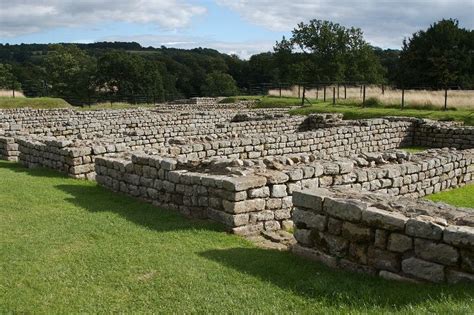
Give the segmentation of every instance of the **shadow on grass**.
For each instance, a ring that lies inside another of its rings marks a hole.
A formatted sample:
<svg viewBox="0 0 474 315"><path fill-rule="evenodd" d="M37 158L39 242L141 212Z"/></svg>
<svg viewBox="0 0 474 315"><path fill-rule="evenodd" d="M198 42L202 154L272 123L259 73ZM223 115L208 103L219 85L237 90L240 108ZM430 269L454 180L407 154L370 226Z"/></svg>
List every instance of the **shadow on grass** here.
<svg viewBox="0 0 474 315"><path fill-rule="evenodd" d="M93 213L104 212L108 212L115 213L134 223L156 231L191 230L201 230L224 231L224 227L215 222L187 218L175 211L159 208L141 200L119 193L113 192L93 183L84 181L71 179L71 183L55 185L54 187L68 194L70 197L65 198L65 201ZM46 178L54 178L66 180L70 179L67 175L51 170L44 168L39 168L29 169L24 167L17 163L3 162L0 162L0 168L5 168L18 173L24 173L32 176Z"/></svg>
<svg viewBox="0 0 474 315"><path fill-rule="evenodd" d="M188 230L188 229L201 230L224 231L223 227L216 223L206 220L199 220L186 217L174 211L159 208L149 203L123 194L110 191L97 185L90 186L74 185L57 185L56 188L65 192L72 196L67 201L90 212L113 212L136 224L147 227L149 229L157 231Z"/></svg>
<svg viewBox="0 0 474 315"><path fill-rule="evenodd" d="M366 307L381 307L398 308L409 305L415 305L428 301L464 301L468 304L474 297L474 287L467 285L453 285L411 284L385 280L378 277L351 273L329 268L321 264L298 257L290 253L254 248L234 248L222 250L211 250L199 254L203 257L275 285L285 290L291 291L306 298L325 299L327 303L337 306L347 305L355 308Z"/></svg>
<svg viewBox="0 0 474 315"><path fill-rule="evenodd" d="M33 168L28 168L24 166L19 163L13 162L9 162L0 160L0 168L8 169L8 170L19 173L24 173L30 176L48 178L69 178L67 175L58 171L45 168L41 167Z"/></svg>

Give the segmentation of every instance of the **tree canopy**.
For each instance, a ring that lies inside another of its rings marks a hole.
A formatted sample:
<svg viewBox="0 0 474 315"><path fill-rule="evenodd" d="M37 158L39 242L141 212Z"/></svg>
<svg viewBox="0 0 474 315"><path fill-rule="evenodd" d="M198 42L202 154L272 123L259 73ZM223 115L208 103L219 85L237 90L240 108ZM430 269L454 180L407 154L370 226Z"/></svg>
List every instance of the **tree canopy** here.
<svg viewBox="0 0 474 315"><path fill-rule="evenodd" d="M309 82L328 82L361 81L372 83L378 83L383 81L383 69L371 46L364 40L362 30L353 27L347 28L331 21L312 20L308 23L301 23L293 30L291 39L283 38L281 42L276 42L275 51L280 60L284 58L291 60L291 53L297 55L293 59L303 72L302 77ZM285 69L285 73L290 74L289 70Z"/></svg>
<svg viewBox="0 0 474 315"><path fill-rule="evenodd" d="M401 75L398 83L407 86L419 86L421 83L434 88L441 88L447 86L455 86L474 87L474 31L460 28L457 20L450 19L448 20L442 20L433 24L425 31L422 30L416 33L409 39L403 42L403 48L400 54L400 67Z"/></svg>

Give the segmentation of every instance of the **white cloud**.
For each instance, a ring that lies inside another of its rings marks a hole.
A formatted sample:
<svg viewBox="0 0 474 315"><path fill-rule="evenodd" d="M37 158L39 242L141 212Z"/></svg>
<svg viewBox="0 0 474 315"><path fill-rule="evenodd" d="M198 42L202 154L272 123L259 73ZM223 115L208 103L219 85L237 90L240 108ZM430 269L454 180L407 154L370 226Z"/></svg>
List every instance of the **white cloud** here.
<svg viewBox="0 0 474 315"><path fill-rule="evenodd" d="M107 22L151 23L166 29L175 29L187 26L193 17L206 12L206 7L190 4L182 0L139 0L135 1L119 0L103 0L99 1L91 0L45 0L41 1L27 0L18 0L5 4L6 0L1 0L2 9L0 9L0 36L9 37L38 32L57 27L70 27Z"/></svg>
<svg viewBox="0 0 474 315"><path fill-rule="evenodd" d="M281 0L277 1L267 0L215 0L220 5L225 6L237 12L248 22L262 26L272 31L287 32L291 30L301 21L307 22L311 19L331 20L346 26L353 26L361 28L364 32L366 39L373 44L383 47L401 47L402 39L421 29L424 29L434 22L444 18L458 18L462 27L474 28L474 0L468 0L357 0Z"/></svg>
<svg viewBox="0 0 474 315"><path fill-rule="evenodd" d="M171 48L190 49L199 47L215 49L223 53L237 55L243 59L247 59L251 56L260 52L273 50L274 42L273 40L233 42L220 41L204 37L177 35L138 35L136 36L111 36L99 39L98 41L134 41L139 43L145 47L151 46L156 47L165 46Z"/></svg>

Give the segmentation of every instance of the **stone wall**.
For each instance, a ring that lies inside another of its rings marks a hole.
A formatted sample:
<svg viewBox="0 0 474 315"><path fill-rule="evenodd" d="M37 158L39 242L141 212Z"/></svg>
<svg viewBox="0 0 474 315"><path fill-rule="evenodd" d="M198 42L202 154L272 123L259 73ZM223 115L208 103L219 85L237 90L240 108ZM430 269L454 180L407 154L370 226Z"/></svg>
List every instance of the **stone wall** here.
<svg viewBox="0 0 474 315"><path fill-rule="evenodd" d="M433 121L425 121L416 128L413 145L435 148L450 147L461 149L467 149L474 148L474 127L467 127L457 123L445 123Z"/></svg>
<svg viewBox="0 0 474 315"><path fill-rule="evenodd" d="M198 196L191 193L197 191L180 188L174 184L185 184L189 182L188 176L211 179L220 182L230 182L237 181L247 184L226 191L224 200L214 200L207 216L223 223L238 234L250 234L268 230L291 229L292 194L303 189L316 189L320 187L334 187L351 188L368 191L413 197L418 197L447 189L464 185L474 179L474 150L462 151L439 150L417 155L409 161L389 164L379 167L354 167L354 160L318 160L301 158L305 163L281 166L279 170L267 168L263 165L241 166L248 165L251 161L229 160L227 164L219 160L207 165L197 164L193 161L179 160L141 153L134 154L131 158L126 156L105 156L99 159L100 163L96 168L99 183L117 191L121 181L134 187L120 190L133 196L140 192L138 196L169 206L193 209L197 204L183 204L181 200L189 193L192 198ZM170 172L162 171L153 165L163 162L174 165ZM154 179L159 182L160 188L151 195L147 192ZM221 196L216 190L208 190L206 197ZM126 178L135 178L133 183L127 182ZM171 184L161 184L169 180ZM221 190L223 186L215 186ZM296 163L294 157L291 163Z"/></svg>
<svg viewBox="0 0 474 315"><path fill-rule="evenodd" d="M19 151L19 147L14 138L10 137L6 137L0 136L0 159L1 159L9 161L18 161Z"/></svg>
<svg viewBox="0 0 474 315"><path fill-rule="evenodd" d="M378 152L405 146L411 145L413 141L414 126L412 122L402 121L391 121L383 119L364 120L362 125L353 125L349 123L341 126L325 128L316 131L295 133L286 135L241 137L230 140L221 140L196 143L192 145L170 146L167 153L177 157L182 157L190 159L197 158L206 158L217 156L232 158L259 158L269 156L298 153L317 153L320 157L341 156L348 156L353 153L366 152Z"/></svg>
<svg viewBox="0 0 474 315"><path fill-rule="evenodd" d="M410 199L398 199L385 195L362 195L356 191L339 190L335 191L321 190L295 192L293 197L294 209L293 218L295 225L295 236L298 242L293 248L293 252L324 263L332 267L336 267L358 272L368 273L390 279L410 281L422 281L455 283L463 281L474 281L474 221L472 217L472 209L461 209L435 203Z"/></svg>
<svg viewBox="0 0 474 315"><path fill-rule="evenodd" d="M189 215L209 218L224 224L235 233L244 234L257 233L265 229L279 229L290 217L291 204L282 205L281 201L276 206L270 198L270 193L266 187L267 179L262 176L254 175L234 177L228 175L194 172L180 168L179 162L174 159L142 154L138 155L133 154L129 160L122 157L104 157L96 158L96 179L98 183L112 189L151 201L158 205L179 210ZM275 212L276 207L280 210Z"/></svg>

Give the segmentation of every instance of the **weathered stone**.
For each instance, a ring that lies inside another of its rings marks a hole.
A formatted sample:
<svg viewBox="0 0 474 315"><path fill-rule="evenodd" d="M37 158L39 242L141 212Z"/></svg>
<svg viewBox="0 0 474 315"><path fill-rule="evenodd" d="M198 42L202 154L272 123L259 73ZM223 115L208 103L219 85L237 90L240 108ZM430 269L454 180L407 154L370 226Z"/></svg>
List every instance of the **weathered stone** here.
<svg viewBox="0 0 474 315"><path fill-rule="evenodd" d="M225 211L231 213L243 213L256 211L260 211L265 209L265 200L263 199L249 199L243 201L233 202L225 200L222 201L223 206Z"/></svg>
<svg viewBox="0 0 474 315"><path fill-rule="evenodd" d="M279 198L284 197L288 195L287 192L287 186L285 185L273 185L271 189L271 196L274 197Z"/></svg>
<svg viewBox="0 0 474 315"><path fill-rule="evenodd" d="M327 219L326 216L321 215L308 211L303 210L299 208L295 208L293 211L293 219L294 223L298 226L303 226L306 228L315 229L319 231L324 231L326 227L326 223Z"/></svg>
<svg viewBox="0 0 474 315"><path fill-rule="evenodd" d="M344 222L342 226L342 236L347 239L356 242L367 242L371 240L372 238L372 234L370 228L369 228L352 223L348 222Z"/></svg>
<svg viewBox="0 0 474 315"><path fill-rule="evenodd" d="M313 241L311 235L311 230L307 229L303 229L297 228L294 233L294 236L298 243L307 246L311 246L313 245Z"/></svg>
<svg viewBox="0 0 474 315"><path fill-rule="evenodd" d="M324 201L324 211L334 217L344 220L352 221L356 222L360 221L362 215L362 211L367 208L367 204L354 200L349 200L337 199L329 197L326 197Z"/></svg>
<svg viewBox="0 0 474 315"><path fill-rule="evenodd" d="M446 272L446 276L447 282L452 284L463 283L470 283L474 282L474 274L470 274L454 270L447 270Z"/></svg>
<svg viewBox="0 0 474 315"><path fill-rule="evenodd" d="M430 241L416 238L415 241L415 254L422 259L438 263L445 265L456 265L458 261L459 257L459 253L454 247L441 243L437 243Z"/></svg>
<svg viewBox="0 0 474 315"><path fill-rule="evenodd" d="M406 224L406 234L417 237L436 240L440 240L443 233L444 227L431 221L430 219L424 216L420 216L415 219L409 219Z"/></svg>
<svg viewBox="0 0 474 315"><path fill-rule="evenodd" d="M404 230L405 224L409 219L403 215L399 213L391 212L379 209L373 207L369 207L362 212L362 222L367 223L368 225L394 231L400 230Z"/></svg>
<svg viewBox="0 0 474 315"><path fill-rule="evenodd" d="M390 280L405 282L412 283L420 283L417 280L402 276L398 274L390 272L385 270L381 270L379 273L379 276L385 279Z"/></svg>
<svg viewBox="0 0 474 315"><path fill-rule="evenodd" d="M394 272L399 272L400 268L400 264L399 255L391 252L373 247L369 246L367 254L368 262L372 265L378 269L386 270Z"/></svg>
<svg viewBox="0 0 474 315"><path fill-rule="evenodd" d="M260 176L240 176L242 177L229 178L225 178L222 183L224 189L231 191L240 191L247 190L252 188L261 187L265 185L266 184L266 180L264 177Z"/></svg>
<svg viewBox="0 0 474 315"><path fill-rule="evenodd" d="M270 191L269 187L265 186L263 187L262 187L251 189L248 192L249 199L250 198L265 198L270 196Z"/></svg>
<svg viewBox="0 0 474 315"><path fill-rule="evenodd" d="M289 180L289 176L286 174L282 172L269 170L264 171L266 172L262 172L256 173L256 174L265 178L266 178L266 183L271 184L279 184L287 182Z"/></svg>
<svg viewBox="0 0 474 315"><path fill-rule="evenodd" d="M417 278L433 282L443 282L445 277L444 270L444 266L434 263L422 260L417 258L412 257L402 261L402 269L404 273L411 275Z"/></svg>
<svg viewBox="0 0 474 315"><path fill-rule="evenodd" d="M457 246L463 246L473 248L474 246L474 227L463 226L459 226L449 225L444 231L443 240L447 243Z"/></svg>
<svg viewBox="0 0 474 315"><path fill-rule="evenodd" d="M292 196L293 205L298 207L310 209L320 213L323 209L322 204L325 197L329 195L329 191L322 189L312 190L295 191Z"/></svg>
<svg viewBox="0 0 474 315"><path fill-rule="evenodd" d="M391 251L402 253L412 249L413 247L413 242L412 238L402 234L396 233L391 233L388 239L387 249Z"/></svg>

